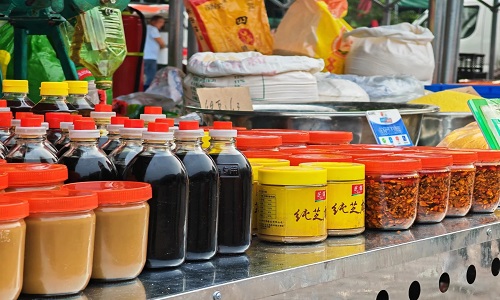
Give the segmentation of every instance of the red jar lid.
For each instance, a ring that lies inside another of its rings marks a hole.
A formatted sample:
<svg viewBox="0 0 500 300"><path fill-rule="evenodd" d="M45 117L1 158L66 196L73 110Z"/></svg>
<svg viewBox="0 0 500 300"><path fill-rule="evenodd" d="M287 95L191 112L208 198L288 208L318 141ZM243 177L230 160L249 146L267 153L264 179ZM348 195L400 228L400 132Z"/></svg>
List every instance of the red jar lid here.
<svg viewBox="0 0 500 300"><path fill-rule="evenodd" d="M404 148L396 147L363 147L364 150L368 150L382 152L389 152L396 153L405 151L402 149Z"/></svg>
<svg viewBox="0 0 500 300"><path fill-rule="evenodd" d="M151 185L147 183L124 181L96 181L92 182L83 182L64 185L62 188L77 191L86 191L95 192L98 197L99 204L122 204L147 201L152 198L152 192Z"/></svg>
<svg viewBox="0 0 500 300"><path fill-rule="evenodd" d="M361 144L341 144L337 145L329 144L310 144L306 146L308 147L306 148L313 149L317 149L332 150L336 151L337 150L347 150L351 149L356 150L361 150L362 148L363 147L359 145Z"/></svg>
<svg viewBox="0 0 500 300"><path fill-rule="evenodd" d="M370 158L375 157L390 156L394 154L391 152L387 152L385 151L383 152L371 150L358 149L360 150L339 150L339 152L343 154L352 156L353 159L362 158Z"/></svg>
<svg viewBox="0 0 500 300"><path fill-rule="evenodd" d="M374 144L359 144L360 147L365 148L396 148L395 146L391 145Z"/></svg>
<svg viewBox="0 0 500 300"><path fill-rule="evenodd" d="M411 172L420 171L422 168L422 162L418 159L410 159L402 158L391 156L386 157L370 158L362 158L354 159L354 162L364 164L366 172L388 174L402 172Z"/></svg>
<svg viewBox="0 0 500 300"><path fill-rule="evenodd" d="M68 177L67 167L65 165L57 164L31 163L11 163L7 164L0 164L0 173L8 173L8 187L26 187L44 185L56 184L64 182Z"/></svg>
<svg viewBox="0 0 500 300"><path fill-rule="evenodd" d="M315 162L352 162L352 157L347 155L333 154L298 154L296 155L291 155L288 160L290 161L290 165L293 166L297 166L302 163Z"/></svg>
<svg viewBox="0 0 500 300"><path fill-rule="evenodd" d="M464 149L464 151L469 151L474 152L476 153L478 157L477 162L484 162L482 163L489 162L500 162L500 150L480 149Z"/></svg>
<svg viewBox="0 0 500 300"><path fill-rule="evenodd" d="M280 136L266 135L248 135L238 135L236 138L236 146L239 148L276 148L282 145L282 139Z"/></svg>
<svg viewBox="0 0 500 300"><path fill-rule="evenodd" d="M444 147L426 146L409 146L407 147L403 147L401 148L405 151L414 151L431 150L437 150L435 151L444 150L448 150L448 148Z"/></svg>
<svg viewBox="0 0 500 300"><path fill-rule="evenodd" d="M280 147L279 151L281 152L291 154L289 155L296 154L330 154L337 153L337 155L339 151L322 149L313 149L301 147Z"/></svg>
<svg viewBox="0 0 500 300"><path fill-rule="evenodd" d="M431 169L444 168L449 167L453 165L453 159L451 155L428 154L424 153L412 153L406 154L406 152L403 154L397 154L393 156L395 157L415 159L420 159L422 165L422 169Z"/></svg>
<svg viewBox="0 0 500 300"><path fill-rule="evenodd" d="M8 173L0 173L0 190L2 190L6 189L9 185L9 180Z"/></svg>
<svg viewBox="0 0 500 300"><path fill-rule="evenodd" d="M422 152L427 153L434 153L444 155L451 155L453 159L453 165L458 165L471 164L475 163L478 159L478 154L475 152L470 151L466 151L466 149L463 150L465 151L453 150L449 149L447 150L422 150Z"/></svg>
<svg viewBox="0 0 500 300"><path fill-rule="evenodd" d="M29 215L29 205L27 201L18 200L14 199L0 199L0 221L15 220L24 218Z"/></svg>
<svg viewBox="0 0 500 300"><path fill-rule="evenodd" d="M349 144L353 139L353 133L345 131L309 131L309 144Z"/></svg>
<svg viewBox="0 0 500 300"><path fill-rule="evenodd" d="M248 158L262 158L283 159L287 159L291 155L290 154L282 152L276 151L267 151L261 150L263 151L257 150L247 150L241 152Z"/></svg>
<svg viewBox="0 0 500 300"><path fill-rule="evenodd" d="M46 213L69 212L74 212L95 209L98 205L98 201L97 194L93 192L87 192L73 191L65 189L66 190L44 190L21 192L17 192L5 193L0 196L0 201L3 199L17 199L29 202L29 213Z"/></svg>
<svg viewBox="0 0 500 300"><path fill-rule="evenodd" d="M307 144L309 140L309 132L305 131L294 130L272 129L254 129L256 130L245 131L245 134L252 135L272 135L281 136L283 144Z"/></svg>

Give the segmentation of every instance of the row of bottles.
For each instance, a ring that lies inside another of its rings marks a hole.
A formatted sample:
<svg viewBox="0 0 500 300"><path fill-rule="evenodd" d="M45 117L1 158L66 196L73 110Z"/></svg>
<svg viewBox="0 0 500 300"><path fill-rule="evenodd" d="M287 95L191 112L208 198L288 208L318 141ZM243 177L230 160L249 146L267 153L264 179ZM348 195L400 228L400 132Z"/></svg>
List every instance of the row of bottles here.
<svg viewBox="0 0 500 300"><path fill-rule="evenodd" d="M248 249L251 239L250 223L252 182L250 166L246 159L235 147L236 130L231 129L231 122L219 122L210 133L212 140L208 153L200 146L204 132L195 121L182 121L176 129L172 119L167 119L158 108L148 108L141 119L129 119L125 117L116 117L109 106L96 105L95 111L91 112L91 118L59 112L46 113L45 117L27 112L16 113L17 120L12 120L13 130L4 142L16 141L6 158L8 162L44 162L65 164L68 168L69 175L67 183L73 182L123 179L150 183L153 188L153 197L149 202L151 207L147 267L154 268L179 266L184 260L206 260L218 253L232 254L243 253ZM0 123L2 130L8 132L8 121L12 116L11 112L0 112Z"/></svg>

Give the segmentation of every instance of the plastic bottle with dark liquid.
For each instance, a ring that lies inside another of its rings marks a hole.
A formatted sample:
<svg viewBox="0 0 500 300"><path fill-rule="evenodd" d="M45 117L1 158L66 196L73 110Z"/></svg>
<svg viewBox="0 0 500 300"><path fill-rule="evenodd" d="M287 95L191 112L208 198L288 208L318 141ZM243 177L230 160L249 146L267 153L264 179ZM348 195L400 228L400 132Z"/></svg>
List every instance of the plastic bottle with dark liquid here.
<svg viewBox="0 0 500 300"><path fill-rule="evenodd" d="M140 119L145 121L144 122L146 128L150 122L156 122L157 119L165 119L167 115L163 114L163 110L162 107L158 106L145 106L144 109L144 113L140 115Z"/></svg>
<svg viewBox="0 0 500 300"><path fill-rule="evenodd" d="M64 81L68 84L69 90L69 94L67 98L68 103L70 103L77 111L81 115L85 117L90 117L90 113L94 110L94 104L90 100L88 96L88 81Z"/></svg>
<svg viewBox="0 0 500 300"><path fill-rule="evenodd" d="M2 146L5 140L9 138L11 134L10 129L13 116L12 112L8 111L4 111L6 112L0 112L0 142L2 142Z"/></svg>
<svg viewBox="0 0 500 300"><path fill-rule="evenodd" d="M54 146L57 150L57 157L60 158L68 149L69 151L70 143L69 130L70 130L74 129L73 124L74 121L84 118L82 116L78 115L70 115L69 117L67 116L64 117L64 121L60 122L61 132L61 136L54 144Z"/></svg>
<svg viewBox="0 0 500 300"><path fill-rule="evenodd" d="M27 96L29 89L27 80L3 80L2 83L3 99L7 100L7 105L13 113L20 112L29 112L35 104Z"/></svg>
<svg viewBox="0 0 500 300"><path fill-rule="evenodd" d="M117 180L118 178L115 167L106 156L104 152L97 147L97 140L99 137L99 130L95 129L95 122L89 118L83 118L74 122L74 130L70 130L69 134L71 141L69 150L64 153L59 160L58 163L66 165L68 169L68 179L65 183L81 182L88 181L104 181Z"/></svg>
<svg viewBox="0 0 500 300"><path fill-rule="evenodd" d="M45 133L42 136L42 141L43 143L46 147L48 149L55 155L56 155L57 151L55 147L47 140L47 133L49 129L49 123L45 122L45 120L44 115L32 114L33 115L29 117L32 118L38 118L42 122L41 125L45 129Z"/></svg>
<svg viewBox="0 0 500 300"><path fill-rule="evenodd" d="M232 129L231 122L216 122L214 124L214 129L210 130L211 144L208 150L209 154L217 164L220 180L219 205L218 240L218 252L222 254L238 254L243 253L249 248L251 241L251 221L252 199L252 179L251 166L243 154L236 149L235 144L235 138L237 135L237 131Z"/></svg>
<svg viewBox="0 0 500 300"><path fill-rule="evenodd" d="M116 112L112 112L112 106L105 104L96 104L93 111L89 114L94 120L98 130L100 131L100 136L98 140L98 147L101 148L103 144L105 144L108 140L108 132L107 127L111 122L111 118L116 116Z"/></svg>
<svg viewBox="0 0 500 300"><path fill-rule="evenodd" d="M32 116L21 119L20 126L17 126L15 130L16 138L16 144L9 152L5 158L8 163L57 163L57 158L53 152L45 146L43 137L47 131L42 125L42 119Z"/></svg>
<svg viewBox="0 0 500 300"><path fill-rule="evenodd" d="M201 139L204 135L204 131L200 129L197 121L181 121L179 124L179 129L174 132L176 147L174 152L183 163L188 173L189 179L189 193L188 216L187 241L186 260L207 260L212 258L217 252L217 231L218 209L219 177L216 164L212 159L201 147Z"/></svg>
<svg viewBox="0 0 500 300"><path fill-rule="evenodd" d="M77 113L76 109L70 104L67 102L68 90L68 84L64 82L42 82L41 85L40 92L41 100L30 110L34 113L43 115L48 112L60 112Z"/></svg>
<svg viewBox="0 0 500 300"><path fill-rule="evenodd" d="M108 135L108 139L100 148L108 155L120 145L121 145L120 129L124 128L124 124L125 120L128 120L128 117L116 117L116 116L111 118L111 122L112 123L107 126Z"/></svg>
<svg viewBox="0 0 500 300"><path fill-rule="evenodd" d="M148 201L150 210L147 257L146 267L151 268L176 267L184 262L186 250L187 212L188 206L188 177L186 169L178 157L173 154L170 149L170 143L173 138L173 134L169 132L166 124L150 122L147 131L143 133L144 148L130 163L125 172L125 179L135 181L151 183L153 194L152 199Z"/></svg>
<svg viewBox="0 0 500 300"><path fill-rule="evenodd" d="M47 139L53 146L56 142L56 141L60 139L62 135L62 131L60 125L60 123L66 120L70 115L69 113L59 112L50 112L45 114L45 119L48 123L49 124L49 128L47 132Z"/></svg>
<svg viewBox="0 0 500 300"><path fill-rule="evenodd" d="M108 158L114 163L118 173L119 178L122 179L124 175L125 170L127 166L132 160L135 156L141 152L143 148L142 141L142 136L143 132L147 130L144 126L144 121L139 119L129 119L125 121L124 128L120 128L120 134L122 142L115 150L108 155Z"/></svg>

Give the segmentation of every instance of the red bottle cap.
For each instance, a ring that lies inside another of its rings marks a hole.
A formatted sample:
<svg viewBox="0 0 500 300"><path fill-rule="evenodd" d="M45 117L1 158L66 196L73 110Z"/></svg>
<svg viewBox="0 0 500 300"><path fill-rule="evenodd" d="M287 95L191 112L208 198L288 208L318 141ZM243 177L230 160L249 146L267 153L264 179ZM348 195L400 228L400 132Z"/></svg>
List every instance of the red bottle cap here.
<svg viewBox="0 0 500 300"><path fill-rule="evenodd" d="M116 125L120 124L123 125L125 124L125 120L126 120L130 119L128 117L116 116L115 117L111 117L111 124Z"/></svg>
<svg viewBox="0 0 500 300"><path fill-rule="evenodd" d="M12 112L8 111L4 111L6 112L0 112L0 127L10 127L11 125L12 115L13 117Z"/></svg>
<svg viewBox="0 0 500 300"><path fill-rule="evenodd" d="M169 127L173 127L175 124L175 120L171 118L159 118L154 121L157 123L164 123L168 125Z"/></svg>
<svg viewBox="0 0 500 300"><path fill-rule="evenodd" d="M84 118L83 116L79 115L70 115L70 122L75 122L76 120L80 120Z"/></svg>
<svg viewBox="0 0 500 300"><path fill-rule="evenodd" d="M52 129L60 129L60 123L63 121L62 118L63 117L59 118L51 117L53 118L48 119L49 128Z"/></svg>
<svg viewBox="0 0 500 300"><path fill-rule="evenodd" d="M94 111L97 112L112 112L112 107L111 105L103 104L96 104L94 107Z"/></svg>
<svg viewBox="0 0 500 300"><path fill-rule="evenodd" d="M45 120L46 118L47 122L50 122L50 120L55 118L62 119L65 117L63 116L69 116L70 114L71 113L63 112L47 112L45 115Z"/></svg>
<svg viewBox="0 0 500 300"><path fill-rule="evenodd" d="M162 107L160 106L146 106L144 109L144 114L162 114Z"/></svg>
<svg viewBox="0 0 500 300"><path fill-rule="evenodd" d="M16 112L15 117L16 119L20 119L31 116L34 114L31 112Z"/></svg>
<svg viewBox="0 0 500 300"><path fill-rule="evenodd" d="M28 117L30 118L22 118L21 121L21 126L19 127L41 127L42 122L40 118Z"/></svg>
<svg viewBox="0 0 500 300"><path fill-rule="evenodd" d="M197 130L199 129L199 125L198 121L180 121L179 124L179 130Z"/></svg>
<svg viewBox="0 0 500 300"><path fill-rule="evenodd" d="M128 119L124 121L124 127L127 128L143 128L144 126L144 120L140 119Z"/></svg>
<svg viewBox="0 0 500 300"><path fill-rule="evenodd" d="M95 123L93 119L89 118L82 118L82 119L74 121L74 130L95 130Z"/></svg>
<svg viewBox="0 0 500 300"><path fill-rule="evenodd" d="M27 201L16 200L12 199L0 199L0 220L2 221L22 219L29 215L29 205Z"/></svg>
<svg viewBox="0 0 500 300"><path fill-rule="evenodd" d="M232 122L228 121L214 121L213 124L213 129L222 130L234 129L233 128Z"/></svg>
<svg viewBox="0 0 500 300"><path fill-rule="evenodd" d="M163 123L159 123L151 122L149 123L148 124L148 131L151 132L169 132L169 128L167 124Z"/></svg>
<svg viewBox="0 0 500 300"><path fill-rule="evenodd" d="M42 122L46 121L45 120L45 119L44 115L33 114L32 116L28 117L29 118L34 118L38 119Z"/></svg>
<svg viewBox="0 0 500 300"><path fill-rule="evenodd" d="M7 107L7 101L4 99L0 99L0 107Z"/></svg>
<svg viewBox="0 0 500 300"><path fill-rule="evenodd" d="M148 201L152 196L152 192L151 185L147 183L124 181L96 181L94 182L83 182L64 185L61 189L66 189L80 191L89 191L97 193L99 204L121 204Z"/></svg>

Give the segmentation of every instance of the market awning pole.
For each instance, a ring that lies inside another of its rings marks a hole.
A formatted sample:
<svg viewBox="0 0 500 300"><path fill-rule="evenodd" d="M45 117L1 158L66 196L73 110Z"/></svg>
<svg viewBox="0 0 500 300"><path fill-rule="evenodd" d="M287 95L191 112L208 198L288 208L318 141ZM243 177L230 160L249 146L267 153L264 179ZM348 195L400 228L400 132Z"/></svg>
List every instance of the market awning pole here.
<svg viewBox="0 0 500 300"><path fill-rule="evenodd" d="M492 18L490 43L489 62L488 77L489 81L494 79L494 75L496 58L496 50L497 30L498 16L499 0L495 0L493 1L493 5L491 8L492 14Z"/></svg>
<svg viewBox="0 0 500 300"><path fill-rule="evenodd" d="M429 3L429 29L433 32L434 36L433 44L433 48L435 63L435 67L433 79L433 83L439 83L442 75L443 48L443 41L445 30L446 8L447 0L430 0Z"/></svg>
<svg viewBox="0 0 500 300"><path fill-rule="evenodd" d="M448 1L446 11L446 23L445 32L443 40L443 50L442 48L443 55L441 69L441 83L455 83L457 80L457 72L459 52L459 47L461 23L462 13L464 0L455 0L453 1Z"/></svg>
<svg viewBox="0 0 500 300"><path fill-rule="evenodd" d="M188 49L188 58L189 58L194 54L198 52L198 46L196 36L194 32L194 30L191 24L191 22L189 22L188 27L188 41L187 45Z"/></svg>
<svg viewBox="0 0 500 300"><path fill-rule="evenodd" d="M173 1L169 1L169 23L168 56L168 65L182 69L183 47L183 14L184 8L183 1L179 0L175 0Z"/></svg>
<svg viewBox="0 0 500 300"><path fill-rule="evenodd" d="M390 25L391 23L391 13L394 8L401 0L395 0L391 2L389 1L391 0L386 0L385 3L380 2L382 1L376 0L372 0L374 3L382 7L384 11L383 19L382 21L382 25Z"/></svg>

